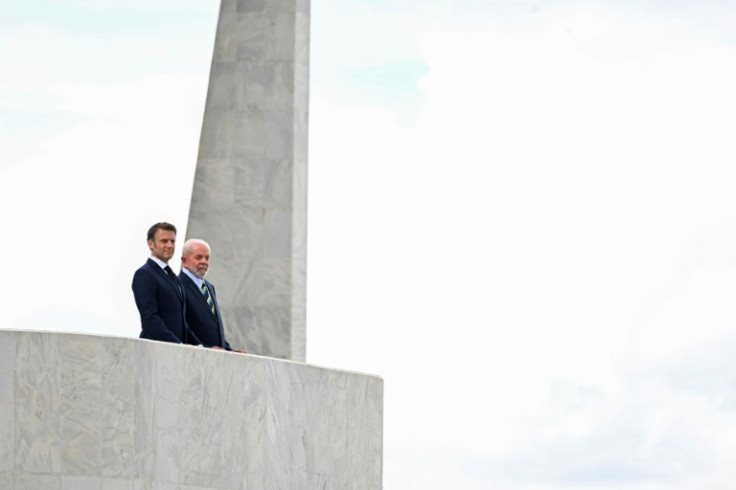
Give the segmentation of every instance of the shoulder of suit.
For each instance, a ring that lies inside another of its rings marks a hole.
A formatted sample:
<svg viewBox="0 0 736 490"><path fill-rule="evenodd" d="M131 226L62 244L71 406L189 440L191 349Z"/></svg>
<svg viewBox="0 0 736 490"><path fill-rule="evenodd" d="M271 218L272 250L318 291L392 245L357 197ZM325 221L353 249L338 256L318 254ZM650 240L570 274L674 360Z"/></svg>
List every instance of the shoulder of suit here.
<svg viewBox="0 0 736 490"><path fill-rule="evenodd" d="M159 264L154 261L150 258L148 258L144 264L139 268L142 269L159 269L163 270Z"/></svg>
<svg viewBox="0 0 736 490"><path fill-rule="evenodd" d="M136 273L150 272L154 270L152 266L156 266L155 262L153 264L149 261L147 261L141 266L136 270Z"/></svg>

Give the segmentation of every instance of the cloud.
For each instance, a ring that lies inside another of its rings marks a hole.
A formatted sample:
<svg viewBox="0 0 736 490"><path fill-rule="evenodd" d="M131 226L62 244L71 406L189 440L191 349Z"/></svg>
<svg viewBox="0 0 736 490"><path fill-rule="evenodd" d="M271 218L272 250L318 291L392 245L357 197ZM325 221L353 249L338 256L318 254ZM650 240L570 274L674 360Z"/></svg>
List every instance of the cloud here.
<svg viewBox="0 0 736 490"><path fill-rule="evenodd" d="M599 3L578 3L521 18L477 21L410 33L428 70L417 83L426 98L411 128L398 126L391 110L333 105L331 99L313 99L310 180L310 281L310 322L321 327L310 332L310 359L389 375L386 386L386 449L388 454L414 454L412 461L386 461L386 487L411 488L407 467L432 468L430 481L449 481L462 474L458 488L651 488L698 488L726 480L731 456L730 435L713 436L734 422L722 399L731 374L696 393L697 375L682 387L666 381L671 373L704 372L709 378L718 368L674 361L686 359L696 343L721 336L729 327L733 262L727 259L733 204L732 95L735 74L727 62L736 52L706 30L685 21L618 10ZM342 347L339 353L319 348L327 339ZM719 259L701 268L702 258L717 253ZM352 265L349 269L327 267L329 262ZM445 488L422 481L416 488ZM411 367L394 370L397 358Z"/></svg>
<svg viewBox="0 0 736 490"><path fill-rule="evenodd" d="M131 275L147 255L144 233L153 221L168 220L180 224L183 234L190 195L206 89L206 77L181 74L164 74L113 85L59 85L52 90L59 97L55 109L58 113L75 114L80 120L33 139L34 153L19 153L0 170L0 206L14 212L4 215L3 226L17 235L25 260L9 262L5 270L14 279L13 290L34 292L25 305L9 313L8 324L37 328L79 331L81 325L93 326L92 318L105 318L91 332L136 335L138 322L129 287ZM38 274L27 274L28 268L57 276L53 281L39 281ZM36 318L35 311L53 311L57 313Z"/></svg>
<svg viewBox="0 0 736 490"><path fill-rule="evenodd" d="M502 456L476 462L466 468L480 480L519 482L527 481L562 488L584 485L588 488L607 488L615 483L620 488L637 488L641 485L668 488L718 488L731 477L736 432L726 429L734 424L733 371L727 367L736 350L733 340L718 348L708 344L696 346L688 357L648 372L627 373L622 379L626 380L619 390L603 392L587 387L558 382L554 385L547 403L540 412L543 416L530 419L525 433L526 443ZM719 481L719 486L708 486Z"/></svg>

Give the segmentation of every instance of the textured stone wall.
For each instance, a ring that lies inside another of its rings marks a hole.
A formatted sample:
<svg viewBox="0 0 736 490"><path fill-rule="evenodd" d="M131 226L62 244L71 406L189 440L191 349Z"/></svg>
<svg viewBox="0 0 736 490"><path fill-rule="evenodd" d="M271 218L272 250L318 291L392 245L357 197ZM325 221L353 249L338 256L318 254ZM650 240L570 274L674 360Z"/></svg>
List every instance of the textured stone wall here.
<svg viewBox="0 0 736 490"><path fill-rule="evenodd" d="M305 362L306 347L307 164L309 61L309 0L222 0L215 42L186 237L201 238L213 245L209 278L215 285L229 343L249 352Z"/></svg>
<svg viewBox="0 0 736 490"><path fill-rule="evenodd" d="M382 487L382 419L383 385L381 378L274 359L136 339L42 332L0 330L0 490L71 490L378 489Z"/></svg>

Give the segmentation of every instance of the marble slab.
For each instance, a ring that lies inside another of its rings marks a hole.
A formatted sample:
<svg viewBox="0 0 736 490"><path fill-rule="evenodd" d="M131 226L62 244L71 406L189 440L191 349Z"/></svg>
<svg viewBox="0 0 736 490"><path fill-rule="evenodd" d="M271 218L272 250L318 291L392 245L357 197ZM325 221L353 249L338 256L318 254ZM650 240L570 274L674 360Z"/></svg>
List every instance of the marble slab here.
<svg viewBox="0 0 736 490"><path fill-rule="evenodd" d="M13 375L16 357L15 335L10 335L4 342L0 342L0 418L3 422L0 426L0 482L7 481L8 477L6 473L14 469L15 450L14 445L16 427L14 387L15 379ZM13 485L1 486L0 488L9 488Z"/></svg>
<svg viewBox="0 0 736 490"><path fill-rule="evenodd" d="M62 401L61 393L62 385L61 371L63 338L40 332L29 332L22 335L16 333L16 362L12 373L3 373L2 377L9 375L15 379L15 438L14 443L15 469L27 474L39 473L60 474L62 469L62 446L64 442L61 425ZM2 331L3 336L8 334Z"/></svg>
<svg viewBox="0 0 736 490"><path fill-rule="evenodd" d="M169 489L186 490L318 489L382 489L382 379L373 376L318 367L290 361L145 340L48 332L0 330L0 490L150 490Z"/></svg>
<svg viewBox="0 0 736 490"><path fill-rule="evenodd" d="M62 490L61 483L61 477L58 475L34 474L22 474L16 474L14 478L14 485L13 490Z"/></svg>
<svg viewBox="0 0 736 490"><path fill-rule="evenodd" d="M14 490L14 475L10 472L0 471L0 488L7 490Z"/></svg>

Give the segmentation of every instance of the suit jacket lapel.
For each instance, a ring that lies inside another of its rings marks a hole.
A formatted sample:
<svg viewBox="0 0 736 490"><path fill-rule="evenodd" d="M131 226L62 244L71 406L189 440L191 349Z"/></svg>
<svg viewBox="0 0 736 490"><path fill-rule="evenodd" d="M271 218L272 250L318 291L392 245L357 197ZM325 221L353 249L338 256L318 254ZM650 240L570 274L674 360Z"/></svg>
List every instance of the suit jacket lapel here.
<svg viewBox="0 0 736 490"><path fill-rule="evenodd" d="M209 282L205 281L212 298L215 309L216 315L216 319L218 326L220 334L221 343L221 347L225 347L225 340L224 328L221 314L214 289L214 287Z"/></svg>
<svg viewBox="0 0 736 490"><path fill-rule="evenodd" d="M214 291L214 289L211 283L210 283L205 280L204 283L207 285L208 291L212 299L215 310L215 314L214 317L219 319L219 309ZM207 308L211 315L211 311L209 305L207 305ZM202 294L203 298L204 300L204 294L203 296ZM206 305L206 300L205 303Z"/></svg>
<svg viewBox="0 0 736 490"><path fill-rule="evenodd" d="M193 280L184 274L181 275L186 278L182 280L190 290L196 298L199 298L195 301L199 302L202 307L205 308L211 317L211 313L208 305L201 290L197 288L197 287ZM210 286L208 283L208 287ZM214 302L214 296L213 299Z"/></svg>
<svg viewBox="0 0 736 490"><path fill-rule="evenodd" d="M148 259L148 263L163 276L166 281L174 290L180 302L184 301L183 289L181 289L181 285L175 275L169 274L157 264L157 263L150 259Z"/></svg>

